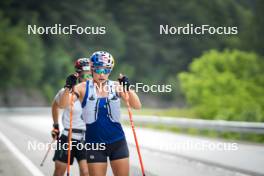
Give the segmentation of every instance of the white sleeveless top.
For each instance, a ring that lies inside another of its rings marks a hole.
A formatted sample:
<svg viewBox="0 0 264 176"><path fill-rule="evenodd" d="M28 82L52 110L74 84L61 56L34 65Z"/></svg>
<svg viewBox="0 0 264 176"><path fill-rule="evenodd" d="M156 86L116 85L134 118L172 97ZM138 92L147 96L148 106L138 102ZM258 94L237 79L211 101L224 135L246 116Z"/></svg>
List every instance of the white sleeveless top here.
<svg viewBox="0 0 264 176"><path fill-rule="evenodd" d="M89 80L86 84L86 89L85 96L82 103L83 113L82 115L84 120L86 124L91 124L95 122L98 117L98 103L99 103L97 94L96 93L96 86L94 86L94 84L93 80ZM120 98L117 93L115 89L114 81L108 80L107 83L109 90L108 88L109 91L107 99L107 107L108 113L110 116L111 121L116 122L120 122L121 113L120 104Z"/></svg>
<svg viewBox="0 0 264 176"><path fill-rule="evenodd" d="M86 126L83 120L82 115L82 109L81 104L79 100L76 100L74 103L73 109L72 120L72 128L75 129L80 129L85 131L86 127ZM69 129L70 127L70 106L69 106L64 109L62 117L62 124L64 128ZM64 91L64 88L62 88L56 95L54 99L57 103L61 97ZM78 140L82 139L84 134L76 133L72 133L72 138ZM68 131L64 130L63 129L63 134L67 136L68 135Z"/></svg>

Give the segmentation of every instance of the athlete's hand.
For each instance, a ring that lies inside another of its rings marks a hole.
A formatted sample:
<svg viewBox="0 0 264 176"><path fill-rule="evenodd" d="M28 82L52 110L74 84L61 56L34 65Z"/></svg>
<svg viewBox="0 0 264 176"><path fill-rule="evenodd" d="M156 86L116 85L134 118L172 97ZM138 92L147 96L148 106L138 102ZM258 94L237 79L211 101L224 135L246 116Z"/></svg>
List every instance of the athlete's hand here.
<svg viewBox="0 0 264 176"><path fill-rule="evenodd" d="M128 77L124 75L120 74L119 78L118 79L118 80L120 84L121 85L122 85L125 90L128 91L129 91L130 87L130 83Z"/></svg>
<svg viewBox="0 0 264 176"><path fill-rule="evenodd" d="M51 134L53 139L56 140L54 139L58 139L59 135L60 135L59 124L54 124L53 127Z"/></svg>
<svg viewBox="0 0 264 176"><path fill-rule="evenodd" d="M69 75L66 79L66 83L64 87L67 88L72 89L75 84L76 86L78 75L79 74L73 74Z"/></svg>

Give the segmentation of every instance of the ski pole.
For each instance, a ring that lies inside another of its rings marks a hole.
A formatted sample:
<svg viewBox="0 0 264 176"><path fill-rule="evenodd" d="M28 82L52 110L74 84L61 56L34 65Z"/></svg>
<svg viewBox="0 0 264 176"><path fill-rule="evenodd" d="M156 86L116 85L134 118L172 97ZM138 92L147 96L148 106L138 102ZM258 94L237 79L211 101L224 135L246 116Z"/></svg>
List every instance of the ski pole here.
<svg viewBox="0 0 264 176"><path fill-rule="evenodd" d="M50 144L49 143L48 149L40 165L42 167L43 166L45 161L47 157L50 152L52 143L57 139L53 139Z"/></svg>
<svg viewBox="0 0 264 176"><path fill-rule="evenodd" d="M68 139L69 143L68 148L68 154L67 169L67 176L70 176L70 169L71 153L71 147L72 131L72 120L73 112L74 98L73 94L74 92L74 88L73 86L72 91L70 98L70 126L68 134Z"/></svg>
<svg viewBox="0 0 264 176"><path fill-rule="evenodd" d="M135 142L138 155L141 168L142 174L144 176L145 176L144 166L143 163L140 150L137 138L135 129L133 120L132 115L131 106L130 108L129 100L129 96L128 92L124 91L125 95L126 104L129 116L130 124L132 129Z"/></svg>

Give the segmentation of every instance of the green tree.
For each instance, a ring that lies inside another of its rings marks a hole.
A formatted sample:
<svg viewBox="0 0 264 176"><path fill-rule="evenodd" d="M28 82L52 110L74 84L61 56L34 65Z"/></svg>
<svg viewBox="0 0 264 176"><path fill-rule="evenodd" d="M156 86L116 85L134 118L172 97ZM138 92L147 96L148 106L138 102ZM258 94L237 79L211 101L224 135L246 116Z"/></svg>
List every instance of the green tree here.
<svg viewBox="0 0 264 176"><path fill-rule="evenodd" d="M12 55L19 55L22 50L32 50L29 60L35 59L36 65L44 63L42 71L35 75L34 70L31 75L35 81L23 79L24 84L43 88L45 95L50 99L55 91L64 84L63 80L68 71L72 69L72 62L79 57L88 57L96 50L106 50L112 53L116 60L116 66L112 75L113 80L121 72L127 74L132 80L149 84L167 84L176 83L173 89L179 92L165 95L155 94L168 100L182 100L182 94L177 90L180 86L175 79L176 74L187 69L193 58L198 57L204 51L212 49L222 50L223 48L240 49L247 51L253 51L259 54L263 54L263 48L261 44L263 36L261 32L263 24L262 11L263 4L261 0L240 0L236 1L230 0L201 1L169 0L161 1L139 0L132 1L126 0L121 1L107 0L71 1L73 0L56 1L52 0L38 1L0 0L0 8L4 21L8 20L8 25L0 25L2 40L5 47L0 49L3 56L8 50L12 50ZM25 36L27 24L35 24L39 26L51 26L55 24L66 26L73 24L80 26L105 26L107 30L106 35L57 35ZM159 35L159 24L167 24L171 26L184 26L188 23L196 25L208 24L214 26L239 26L239 35ZM15 86L14 80L4 84ZM38 61L42 54L43 61ZM14 33L13 37L5 36ZM0 63L5 65L6 60ZM37 65L36 70L41 70ZM25 45L32 49L26 49Z"/></svg>
<svg viewBox="0 0 264 176"><path fill-rule="evenodd" d="M249 53L236 50L231 51L226 49L224 52L219 52L214 49L203 54L200 58L196 58L191 64L188 72L185 72L178 75L181 82L181 87L186 97L188 102L197 112L202 118L213 119L239 120L248 121L264 121L264 63L261 57L253 53Z"/></svg>
<svg viewBox="0 0 264 176"><path fill-rule="evenodd" d="M23 31L24 25L22 22L15 26L12 26L9 19L4 17L0 10L0 70L1 80L0 89L4 91L12 87L20 86L26 88L30 87L34 87L38 84L42 74L44 64L43 59L43 46L39 37L37 36L32 37L28 37Z"/></svg>
<svg viewBox="0 0 264 176"><path fill-rule="evenodd" d="M44 54L42 62L45 62L44 67L38 74L34 73L30 76L38 78L38 85L34 82L21 79L19 81L23 80L24 84L33 84L44 91L44 95L50 100L58 89L63 86L65 77L73 71L73 64L76 59L80 57L89 57L95 50L106 50L110 52L116 57L118 58L122 56L124 52L124 36L116 24L111 14L105 11L105 1L103 0L79 1L79 2L68 0L56 2L51 0L43 1L31 1L27 0L23 2L15 0L5 0L0 2L0 10L2 10L4 17L10 22L6 29L1 29L5 38L12 38L13 41L6 43L5 49L13 50L12 54L21 54L22 47L27 45L31 45L32 54L30 59L35 59L35 64L38 65L38 58L34 58L34 53L38 51L38 45L33 44L30 40L34 40L38 39L39 44L43 46L41 51L39 53ZM105 35L38 35L27 35L27 24L42 26L52 26L55 24L61 24L62 26L66 26L74 24L80 26L105 26L107 31ZM9 27L13 32L12 28L18 28L21 34L12 36L11 32L6 33L2 30L9 30ZM19 42L24 44L19 47L11 47ZM15 86L12 81L10 85ZM26 39L19 36L26 36ZM30 69L25 69L24 72L28 71ZM19 25L22 21L24 25ZM13 71L17 71L15 66Z"/></svg>

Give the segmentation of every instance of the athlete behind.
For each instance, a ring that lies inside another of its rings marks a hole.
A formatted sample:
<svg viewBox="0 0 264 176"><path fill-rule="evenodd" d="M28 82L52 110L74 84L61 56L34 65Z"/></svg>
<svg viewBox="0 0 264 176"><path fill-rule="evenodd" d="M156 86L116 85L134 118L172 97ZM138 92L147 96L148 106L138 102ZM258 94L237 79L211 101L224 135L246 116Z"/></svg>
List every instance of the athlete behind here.
<svg viewBox="0 0 264 176"><path fill-rule="evenodd" d="M105 176L107 169L107 159L109 159L112 170L115 176L129 176L129 153L125 135L120 122L121 112L120 101L121 99L125 100L126 98L125 90L130 98L128 100L131 107L135 109L141 108L141 103L137 95L133 90L129 89L129 80L126 76L120 75L119 82L109 80L108 78L114 66L114 58L108 52L102 51L98 51L93 54L90 59L91 61L93 79L76 85L74 89L79 98L82 103L83 113L83 117L86 124L86 131L85 142L88 143L100 144L105 144L105 149L101 150L97 148L93 149L87 151L87 161L89 169L89 176ZM66 78L66 88L59 102L61 106L67 106L69 103L69 95L72 88L76 83L76 76L72 74Z"/></svg>
<svg viewBox="0 0 264 176"><path fill-rule="evenodd" d="M63 176L66 170L67 166L68 156L68 152L67 148L62 148L63 144L68 143L68 134L70 126L70 106L65 107L62 117L62 124L64 128L60 137L60 130L58 120L59 122L59 108L61 108L58 103L58 102L64 91L63 87L56 95L52 104L52 110L53 126L52 135L53 139L58 139L57 144L57 148L53 159L55 162L55 167L54 176ZM88 176L88 169L86 161L86 152L85 148L79 151L76 147L77 143L83 143L86 127L81 115L82 113L82 109L80 101L76 97L73 108L72 129L72 142L75 146L72 146L71 155L71 165L73 161L75 157L78 161L80 173L81 176ZM78 82L84 82L91 79L90 63L88 58L79 58L75 63L75 70L78 75ZM68 96L72 96L71 92Z"/></svg>

